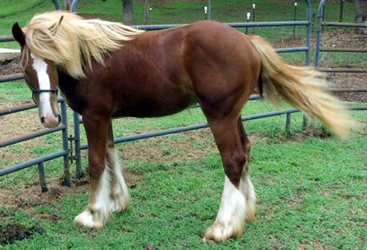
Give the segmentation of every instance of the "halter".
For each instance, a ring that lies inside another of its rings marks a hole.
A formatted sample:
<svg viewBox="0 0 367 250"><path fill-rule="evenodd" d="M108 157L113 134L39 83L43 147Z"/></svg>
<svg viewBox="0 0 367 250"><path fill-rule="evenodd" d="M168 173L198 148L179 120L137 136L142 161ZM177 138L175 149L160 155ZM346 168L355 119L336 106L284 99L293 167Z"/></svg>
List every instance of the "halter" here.
<svg viewBox="0 0 367 250"><path fill-rule="evenodd" d="M28 85L29 87L32 91L32 98L35 103L38 103L35 100L34 96L36 95L34 94L47 93L53 93L57 95L58 95L58 88L56 87L53 89L49 89L45 90L41 89L36 89L29 85Z"/></svg>

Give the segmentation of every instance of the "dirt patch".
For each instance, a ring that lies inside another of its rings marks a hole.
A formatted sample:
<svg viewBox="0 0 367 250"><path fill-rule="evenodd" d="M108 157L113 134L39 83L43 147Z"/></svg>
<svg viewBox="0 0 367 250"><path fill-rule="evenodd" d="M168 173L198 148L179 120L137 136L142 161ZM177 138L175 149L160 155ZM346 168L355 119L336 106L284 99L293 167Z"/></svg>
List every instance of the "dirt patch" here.
<svg viewBox="0 0 367 250"><path fill-rule="evenodd" d="M8 224L8 225L4 227L0 226L0 245L11 244L12 244L17 240L23 240L31 236L35 233L39 233L42 234L44 233L44 229L40 227L38 227L26 228L25 226L18 224Z"/></svg>
<svg viewBox="0 0 367 250"><path fill-rule="evenodd" d="M322 44L324 48L331 48L335 47L340 48L365 48L366 46L367 40L367 36L359 32L358 28L339 28L337 29L331 29L325 30L322 34Z"/></svg>
<svg viewBox="0 0 367 250"><path fill-rule="evenodd" d="M323 48L366 48L367 36L359 32L358 28L346 28L340 27L342 28L324 28L322 33L321 46ZM271 44L276 48L299 46L304 46L306 43L306 37L304 36L300 37L296 35L295 37L289 37L285 39L280 38L280 40ZM316 43L316 33L314 32L311 37L311 45L315 47Z"/></svg>
<svg viewBox="0 0 367 250"><path fill-rule="evenodd" d="M150 147L145 144L135 143L131 145L124 146L121 150L120 154L121 154L123 159L129 160L134 159L143 160L147 160L157 162L177 160L196 159L202 158L212 152L217 150L213 139L211 134L210 129L203 129L203 130L192 132L188 132L190 138L177 141L173 141L163 137L156 137L145 140L146 143L149 139L149 143L153 146Z"/></svg>
<svg viewBox="0 0 367 250"><path fill-rule="evenodd" d="M282 144L285 142L301 142L308 138L312 137L317 138L326 139L332 137L332 134L327 130L323 128L314 127L310 127L305 130L301 132L297 132L290 134L285 135L282 133L279 134L279 136L271 137L266 137L260 134L253 134L249 136L251 142L252 141L257 142L261 140L267 143L278 144ZM251 139L256 137L256 140Z"/></svg>
<svg viewBox="0 0 367 250"><path fill-rule="evenodd" d="M18 73L22 73L22 69L20 65L20 57L15 57L17 58L11 58L5 59L0 61L0 76L5 75L15 74Z"/></svg>
<svg viewBox="0 0 367 250"><path fill-rule="evenodd" d="M44 129L41 125L39 118L37 113L28 112L28 111L26 112L20 112L4 116L0 116L0 135L1 141L5 141L22 136L32 132L37 131ZM34 139L25 141L18 144L22 148L21 155L22 155L21 159L24 160L33 158L37 155L31 150L34 145L40 145L45 143L45 139L43 137L39 137ZM20 160L19 155L19 147L5 147L0 149L0 161L3 160L9 162L17 162ZM12 107L31 103L29 101L15 102L0 101L0 107L3 108Z"/></svg>
<svg viewBox="0 0 367 250"><path fill-rule="evenodd" d="M315 128L310 127L305 130L305 131L297 133L295 133L289 136L289 140L294 141L302 141L307 138L312 137L324 139L329 138L333 135L327 130L322 128L318 128L314 127Z"/></svg>
<svg viewBox="0 0 367 250"><path fill-rule="evenodd" d="M88 176L84 178L79 180L72 180L73 186L71 187L66 187L61 184L60 179L56 178L47 178L46 180L49 191L44 193L41 192L41 189L38 181L32 182L34 183L28 185L21 189L13 190L2 188L0 188L0 207L8 207L21 210L26 210L32 213L35 208L42 205L49 205L54 203L58 201L61 197L74 194L85 192L89 189L89 181ZM135 187L138 180L139 176L131 173L125 169L123 172L125 181L128 187L131 188ZM35 216L42 219L53 220L57 220L57 215L47 215L43 214Z"/></svg>
<svg viewBox="0 0 367 250"><path fill-rule="evenodd" d="M0 127L2 128L0 131L0 136L1 140L5 140L20 136L30 132L38 131L44 128L41 124L37 113L27 112L19 112L17 113L11 114L4 116L0 116ZM9 107L14 107L14 102L0 101L0 107L6 108ZM30 104L30 101L23 101L16 104L16 106Z"/></svg>
<svg viewBox="0 0 367 250"><path fill-rule="evenodd" d="M9 207L17 209L26 210L32 212L34 208L38 206L51 204L57 201L61 196L79 193L86 189L87 185L81 186L74 185L73 187L69 188L61 185L60 180L56 178L47 178L48 192L42 193L38 180L22 189L12 190L1 188L0 191L0 207Z"/></svg>
<svg viewBox="0 0 367 250"><path fill-rule="evenodd" d="M332 73L331 75L330 73L328 78L331 83L333 88L343 88L360 89L364 88L365 90L367 87L367 74L348 73L338 74ZM365 92L356 93L350 92L346 92L342 93L334 93L334 95L341 99L341 100L351 102L358 102L367 103L367 93Z"/></svg>
<svg viewBox="0 0 367 250"><path fill-rule="evenodd" d="M285 198L282 199L282 201L288 205L288 206L293 207L297 206L300 202L300 198L296 197L292 198L294 199L289 200Z"/></svg>

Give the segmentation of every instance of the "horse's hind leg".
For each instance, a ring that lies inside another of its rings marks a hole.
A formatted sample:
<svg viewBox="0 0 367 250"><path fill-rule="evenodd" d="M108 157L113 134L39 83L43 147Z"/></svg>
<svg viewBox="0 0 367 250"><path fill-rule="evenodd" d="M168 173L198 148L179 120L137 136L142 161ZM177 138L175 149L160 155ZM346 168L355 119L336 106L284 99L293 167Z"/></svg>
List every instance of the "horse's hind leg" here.
<svg viewBox="0 0 367 250"><path fill-rule="evenodd" d="M118 156L116 151L114 148L114 141L113 137L112 120L109 124L108 132L107 147L107 164L111 174L110 185L111 183L110 189L111 188L110 192L111 204L111 212L119 212L128 209L129 205L129 194L128 189L123 176L119 162Z"/></svg>
<svg viewBox="0 0 367 250"><path fill-rule="evenodd" d="M235 238L242 235L245 225L246 220L251 220L254 216L254 207L255 197L253 187L248 176L249 147L249 142L244 132L239 126L238 116L234 117L229 115L218 119L212 119L206 114L222 159L225 172L225 181L220 208L216 219L213 225L206 230L204 240L208 240L223 241L231 237ZM245 164L246 168L242 168Z"/></svg>
<svg viewBox="0 0 367 250"><path fill-rule="evenodd" d="M244 189L241 191L245 194L247 206L246 207L246 211L245 218L246 222L251 222L255 220L256 204L256 197L255 193L254 188L250 179L249 172L249 164L251 145L250 141L246 133L240 117L238 120L238 129L240 133L241 138L241 142L243 146L243 149L246 155L247 155L245 164L241 176L241 181L245 184L240 186Z"/></svg>

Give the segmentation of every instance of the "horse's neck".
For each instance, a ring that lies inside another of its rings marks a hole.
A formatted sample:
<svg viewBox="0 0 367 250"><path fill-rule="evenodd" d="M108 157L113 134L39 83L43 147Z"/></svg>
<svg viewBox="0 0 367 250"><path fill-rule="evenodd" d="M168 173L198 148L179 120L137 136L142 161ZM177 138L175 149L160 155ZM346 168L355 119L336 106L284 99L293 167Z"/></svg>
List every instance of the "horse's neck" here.
<svg viewBox="0 0 367 250"><path fill-rule="evenodd" d="M80 88L79 80L75 79L68 74L59 70L58 73L58 82L59 88L63 94L67 101L67 102L72 109L80 114L80 110L76 110L78 109L77 107L78 93L82 93L82 91L78 89Z"/></svg>
<svg viewBox="0 0 367 250"><path fill-rule="evenodd" d="M78 80L73 78L69 74L64 72L60 70L58 72L58 83L61 90L64 90L62 89L69 91L67 90L72 89L78 86L77 85Z"/></svg>

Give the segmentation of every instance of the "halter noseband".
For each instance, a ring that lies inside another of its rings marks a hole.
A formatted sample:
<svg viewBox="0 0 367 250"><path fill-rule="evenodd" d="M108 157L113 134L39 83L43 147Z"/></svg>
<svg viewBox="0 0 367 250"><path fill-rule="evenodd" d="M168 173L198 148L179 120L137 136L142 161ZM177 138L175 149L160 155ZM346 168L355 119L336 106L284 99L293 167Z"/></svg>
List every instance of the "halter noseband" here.
<svg viewBox="0 0 367 250"><path fill-rule="evenodd" d="M32 91L32 98L35 103L38 103L35 100L34 96L35 94L46 93L52 93L58 95L58 88L56 87L53 89L45 89L47 90L41 89L36 89L29 85L28 85L29 87Z"/></svg>

